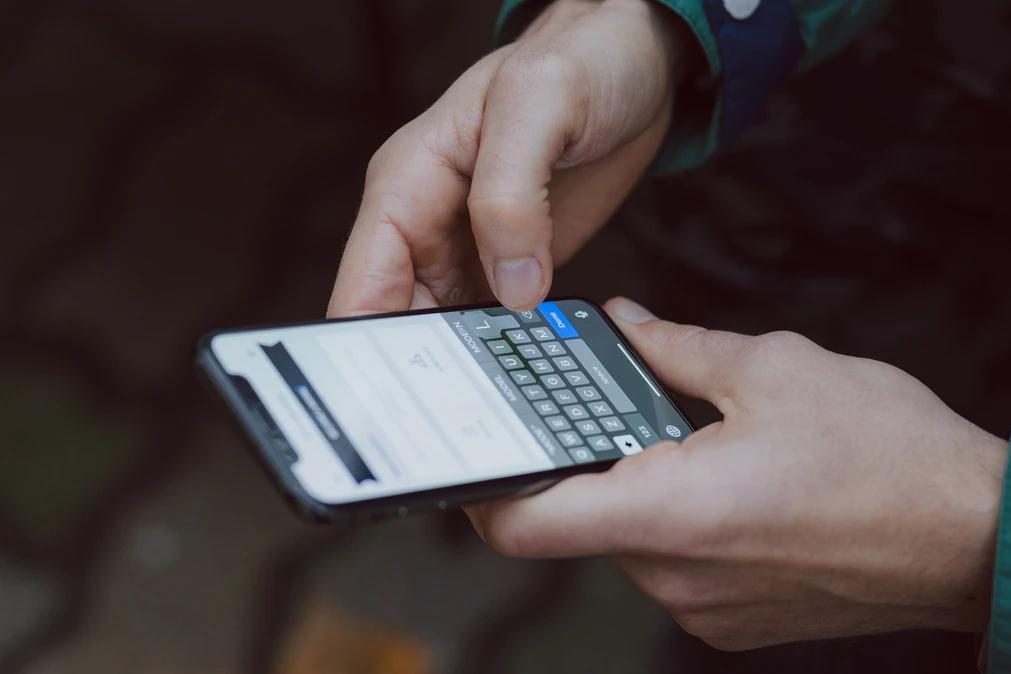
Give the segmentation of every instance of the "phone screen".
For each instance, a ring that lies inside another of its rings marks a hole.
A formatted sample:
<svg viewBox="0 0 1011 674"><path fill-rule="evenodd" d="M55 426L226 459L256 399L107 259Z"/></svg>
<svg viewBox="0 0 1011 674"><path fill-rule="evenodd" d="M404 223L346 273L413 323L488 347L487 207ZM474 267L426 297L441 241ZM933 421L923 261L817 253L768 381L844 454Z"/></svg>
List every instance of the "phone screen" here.
<svg viewBox="0 0 1011 674"><path fill-rule="evenodd" d="M325 504L339 504L617 459L664 439L679 439L691 432L689 424L596 306L580 299L541 303L535 311L516 313L499 306L221 333L211 338L210 349L224 371L251 390L290 450L290 470L309 495Z"/></svg>

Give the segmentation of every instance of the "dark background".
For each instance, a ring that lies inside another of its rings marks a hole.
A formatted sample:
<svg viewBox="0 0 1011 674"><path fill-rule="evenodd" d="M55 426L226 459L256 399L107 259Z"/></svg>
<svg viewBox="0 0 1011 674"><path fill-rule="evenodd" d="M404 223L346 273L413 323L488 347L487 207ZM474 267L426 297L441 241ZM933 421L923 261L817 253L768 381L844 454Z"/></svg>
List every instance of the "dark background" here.
<svg viewBox="0 0 1011 674"><path fill-rule="evenodd" d="M304 526L286 509L193 375L192 348L201 332L226 325L313 318L322 315L370 155L392 131L422 110L470 63L490 48L495 3L407 0L302 2L0 1L0 564L0 671L37 673L444 672L945 671L970 670L976 647L970 636L909 634L720 656L683 634L605 562L519 562L498 558L480 545L459 514L410 518L351 531ZM901 2L887 23L770 101L764 121L737 147L701 171L644 183L607 230L561 273L555 291L602 299L623 292L674 319L743 331L798 330L833 349L889 361L917 375L963 415L1002 436L1011 424L1011 207L1008 203L1011 33L1006 2Z"/></svg>

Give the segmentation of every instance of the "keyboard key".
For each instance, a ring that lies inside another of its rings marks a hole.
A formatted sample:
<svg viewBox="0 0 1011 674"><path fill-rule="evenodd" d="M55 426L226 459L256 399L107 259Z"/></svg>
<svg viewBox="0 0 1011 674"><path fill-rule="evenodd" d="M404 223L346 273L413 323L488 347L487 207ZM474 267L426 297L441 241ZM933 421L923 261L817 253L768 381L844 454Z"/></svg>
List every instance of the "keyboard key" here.
<svg viewBox="0 0 1011 674"><path fill-rule="evenodd" d="M499 361L504 368L508 370L523 368L523 362L516 356L500 356Z"/></svg>
<svg viewBox="0 0 1011 674"><path fill-rule="evenodd" d="M586 443L595 451L606 451L614 448L614 446L606 436L600 435L588 438L587 437Z"/></svg>
<svg viewBox="0 0 1011 674"><path fill-rule="evenodd" d="M536 323L541 321L540 317L536 311L531 310L531 311L516 312L515 314L521 322L526 323Z"/></svg>
<svg viewBox="0 0 1011 674"><path fill-rule="evenodd" d="M530 400L538 400L547 398L547 394L541 386L537 385L532 385L528 386L525 386L521 389L526 397Z"/></svg>
<svg viewBox="0 0 1011 674"><path fill-rule="evenodd" d="M591 386L586 386L575 389L581 399L587 402L593 401L602 399L598 390Z"/></svg>
<svg viewBox="0 0 1011 674"><path fill-rule="evenodd" d="M583 444L581 436L574 431L565 431L555 434L561 444L565 447L574 447Z"/></svg>
<svg viewBox="0 0 1011 674"><path fill-rule="evenodd" d="M550 356L558 356L565 355L566 351L560 343L556 341L546 342L542 344L545 353Z"/></svg>
<svg viewBox="0 0 1011 674"><path fill-rule="evenodd" d="M528 362L530 369L536 373L541 374L552 372L554 368L548 360L541 359Z"/></svg>
<svg viewBox="0 0 1011 674"><path fill-rule="evenodd" d="M569 422L564 416L552 416L544 419L544 421L551 430L556 431L566 430L572 427Z"/></svg>
<svg viewBox="0 0 1011 674"><path fill-rule="evenodd" d="M550 375L545 375L540 378L543 385L550 389L556 389L564 387L566 384L562 377L556 374L548 374Z"/></svg>
<svg viewBox="0 0 1011 674"><path fill-rule="evenodd" d="M591 436L600 434L602 432L597 423L592 420L583 420L585 421L580 421L575 424L576 427L579 432L586 436Z"/></svg>
<svg viewBox="0 0 1011 674"><path fill-rule="evenodd" d="M510 375L516 384L521 385L527 385L535 383L535 379L533 374L526 370L517 370L510 372Z"/></svg>
<svg viewBox="0 0 1011 674"><path fill-rule="evenodd" d="M530 332L537 341L546 341L553 340L554 336L552 332L548 328L544 327L540 327L536 328L531 328Z"/></svg>
<svg viewBox="0 0 1011 674"><path fill-rule="evenodd" d="M509 330L505 331L506 337L514 344L519 344L528 343L531 341L530 336L525 330L519 329L514 330Z"/></svg>
<svg viewBox="0 0 1011 674"><path fill-rule="evenodd" d="M508 343L502 340L489 341L487 345L489 350L496 355L500 355L512 353L512 348Z"/></svg>
<svg viewBox="0 0 1011 674"><path fill-rule="evenodd" d="M535 410L540 414L544 416L558 414L559 410L555 404L549 400L542 400L534 403Z"/></svg>
<svg viewBox="0 0 1011 674"><path fill-rule="evenodd" d="M576 447L568 450L569 455L578 463L587 463L592 462L596 459L586 447Z"/></svg>
<svg viewBox="0 0 1011 674"><path fill-rule="evenodd" d="M557 402L562 405L571 404L578 402L578 399L572 391L566 389L564 390L557 390L552 392L552 395Z"/></svg>
<svg viewBox="0 0 1011 674"><path fill-rule="evenodd" d="M609 405L605 402L590 402L589 407L594 415L599 417L613 415L613 411Z"/></svg>
<svg viewBox="0 0 1011 674"><path fill-rule="evenodd" d="M625 416L626 421L640 442L641 446L646 447L659 441L660 439L645 418L639 414L630 414Z"/></svg>
<svg viewBox="0 0 1011 674"><path fill-rule="evenodd" d="M566 372L564 375L571 386L584 386L590 384L589 380L585 374L579 371L574 371L570 372Z"/></svg>
<svg viewBox="0 0 1011 674"><path fill-rule="evenodd" d="M635 412L636 408L626 394L585 342L580 339L567 340L566 345L578 360L586 369L588 375L598 387L603 391L605 396L620 413L625 414Z"/></svg>
<svg viewBox="0 0 1011 674"><path fill-rule="evenodd" d="M626 429L624 424L617 416L602 417L598 421L605 431L610 432L617 432Z"/></svg>
<svg viewBox="0 0 1011 674"><path fill-rule="evenodd" d="M587 412L586 408L581 405L571 405L563 408L563 410L570 419L575 421L585 419L589 417L589 413Z"/></svg>
<svg viewBox="0 0 1011 674"><path fill-rule="evenodd" d="M622 453L626 455L631 455L642 451L642 448L634 436L630 435L621 435L617 436L614 436L614 442Z"/></svg>
<svg viewBox="0 0 1011 674"><path fill-rule="evenodd" d="M561 357L556 357L552 359L558 369L564 371L577 369L577 365L573 358L566 356Z"/></svg>
<svg viewBox="0 0 1011 674"><path fill-rule="evenodd" d="M493 339L492 335L496 335L505 330L520 328L520 324L514 316L506 314L498 315L492 315L480 310L461 312L461 318L471 332L476 335Z"/></svg>
<svg viewBox="0 0 1011 674"><path fill-rule="evenodd" d="M676 425L672 424L668 424L664 429L664 431L669 437L677 439L682 437L686 432Z"/></svg>
<svg viewBox="0 0 1011 674"><path fill-rule="evenodd" d="M540 358L544 355L537 346L533 344L524 344L517 348L518 353L525 358L530 359Z"/></svg>

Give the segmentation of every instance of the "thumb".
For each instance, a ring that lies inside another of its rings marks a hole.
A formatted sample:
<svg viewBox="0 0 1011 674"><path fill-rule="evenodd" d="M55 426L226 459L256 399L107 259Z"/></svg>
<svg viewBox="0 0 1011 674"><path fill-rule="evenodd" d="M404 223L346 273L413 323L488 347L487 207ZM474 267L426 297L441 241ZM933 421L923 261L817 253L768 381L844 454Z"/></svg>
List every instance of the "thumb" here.
<svg viewBox="0 0 1011 674"><path fill-rule="evenodd" d="M683 325L660 320L645 308L626 298L615 298L606 303L605 308L637 351L663 382L677 392L711 402L726 414L726 401L733 396L736 386L738 357L750 338L740 334L705 329L697 326Z"/></svg>
<svg viewBox="0 0 1011 674"><path fill-rule="evenodd" d="M532 496L514 497L467 507L466 512L481 538L499 552L509 556L536 558L554 558L621 554L646 548L658 538L651 528L658 506L657 490L649 487L665 486L663 494L666 504L671 502L666 486L670 483L656 478L668 471L678 446L668 442L654 445L642 453L624 459L606 472L581 474L567 478L546 490Z"/></svg>
<svg viewBox="0 0 1011 674"><path fill-rule="evenodd" d="M490 286L501 303L515 310L530 310L546 296L551 284L553 264L551 249L553 230L548 198L548 187L554 166L562 154L575 123L575 106L571 104L571 76L563 57L555 55L547 58L528 57L508 59L502 64L487 93L479 147L468 202L473 233Z"/></svg>

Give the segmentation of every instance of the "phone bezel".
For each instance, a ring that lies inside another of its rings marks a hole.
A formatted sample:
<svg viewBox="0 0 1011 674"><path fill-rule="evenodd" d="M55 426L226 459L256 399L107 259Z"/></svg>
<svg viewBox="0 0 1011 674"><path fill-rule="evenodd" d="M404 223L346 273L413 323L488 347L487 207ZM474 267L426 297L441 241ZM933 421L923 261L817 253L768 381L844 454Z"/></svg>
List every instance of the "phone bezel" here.
<svg viewBox="0 0 1011 674"><path fill-rule="evenodd" d="M221 335L269 329L277 329L428 314L502 307L494 302L287 323L278 325L258 325L221 329L206 334L198 341L196 362L200 371L237 421L242 435L251 443L255 456L287 500L301 516L316 522L328 522L406 514L420 510L441 510L500 497L537 490L576 474L605 471L620 459L606 460L468 483L336 504L322 502L308 494L296 478L268 435L262 431L262 424L256 419L211 348L214 338ZM685 421L691 431L697 430L695 426L600 305L584 297L565 296L550 299L554 301L582 301L592 306L669 402Z"/></svg>

